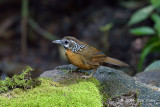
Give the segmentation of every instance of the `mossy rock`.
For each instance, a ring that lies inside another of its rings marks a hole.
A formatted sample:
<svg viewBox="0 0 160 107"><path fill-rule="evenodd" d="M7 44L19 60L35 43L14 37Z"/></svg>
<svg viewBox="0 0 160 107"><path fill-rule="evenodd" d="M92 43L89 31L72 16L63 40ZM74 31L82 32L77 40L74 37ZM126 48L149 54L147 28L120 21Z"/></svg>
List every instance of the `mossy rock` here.
<svg viewBox="0 0 160 107"><path fill-rule="evenodd" d="M149 105L155 107L155 106L158 107L160 106L160 92L153 87L147 85L142 83L135 78L129 76L123 72L122 71L113 69L108 67L100 66L96 71L93 76L101 83L101 87L103 87L102 92L103 96L103 100L105 96L106 100L106 104L109 104L107 103L108 99L111 99L115 97L116 96L121 96L130 91L134 91L138 93L138 98L136 98L141 104L142 107L146 107ZM58 69L53 70L51 71L45 72L45 73L41 75L45 77L49 77L53 80L55 80L57 79L55 79L56 75L61 75L58 77L57 81L64 79L72 77L72 76L69 75L59 74L60 71L61 73L63 69L66 70L70 70L74 69L74 66L72 65L65 65L63 66L59 66ZM77 75L81 76L81 74L77 72L73 77L75 77L77 73ZM93 72L91 71L83 71L86 72ZM51 78L54 77L53 79ZM104 99L103 102L105 101ZM82 75L84 75L83 73ZM105 105L107 106L109 105Z"/></svg>
<svg viewBox="0 0 160 107"><path fill-rule="evenodd" d="M34 70L30 67L28 65L24 71L23 69L23 73L19 75L14 75L12 78L6 77L5 80L0 80L0 93L2 93L6 92L10 90L12 90L16 88L28 89L33 88L39 85L40 85L41 82L39 80L35 79L31 79L31 76L30 71Z"/></svg>
<svg viewBox="0 0 160 107"><path fill-rule="evenodd" d="M10 92L0 94L0 106L4 107L8 106L17 107L59 107L87 107L102 107L102 99L100 95L100 93L97 86L98 86L97 82L93 82L97 80L92 78L91 80L81 80L81 79L77 81L72 84L64 85L66 84L61 84L51 81L52 80L41 79L41 85L34 88L25 90L17 88L12 91L8 91Z"/></svg>

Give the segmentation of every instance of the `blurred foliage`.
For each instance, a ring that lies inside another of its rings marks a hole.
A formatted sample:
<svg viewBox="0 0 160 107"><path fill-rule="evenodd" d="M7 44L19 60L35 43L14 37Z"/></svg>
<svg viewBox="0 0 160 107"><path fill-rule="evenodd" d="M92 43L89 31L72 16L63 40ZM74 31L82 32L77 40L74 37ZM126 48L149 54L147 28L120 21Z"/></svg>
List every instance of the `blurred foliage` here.
<svg viewBox="0 0 160 107"><path fill-rule="evenodd" d="M134 28L131 29L130 32L132 34L140 36L141 35L152 35L152 36L145 45L144 49L143 49L141 54L139 63L138 64L138 71L139 73L142 69L142 66L148 54L158 52L160 52L160 15L159 17L160 11L160 1L158 0L150 0L150 5L138 10L138 11L135 12L131 17L128 23L129 26L136 24L145 20L146 19L150 18L154 23L154 26L153 27L145 26Z"/></svg>
<svg viewBox="0 0 160 107"><path fill-rule="evenodd" d="M109 31L112 27L113 29L113 23L109 23L101 27L100 28L101 31L104 32Z"/></svg>
<svg viewBox="0 0 160 107"><path fill-rule="evenodd" d="M59 38L57 36L50 33L41 28L36 22L37 21L35 21L31 18L29 18L28 22L32 29L34 29L34 30L38 32L36 33L38 33L45 38L49 40L54 40Z"/></svg>
<svg viewBox="0 0 160 107"><path fill-rule="evenodd" d="M120 4L121 5L126 8L130 8L134 7L138 5L138 2L134 1L130 1L126 2L127 1L121 1Z"/></svg>
<svg viewBox="0 0 160 107"><path fill-rule="evenodd" d="M22 3L22 14L21 12L22 16L23 17L27 17L28 15L28 0L23 0Z"/></svg>
<svg viewBox="0 0 160 107"><path fill-rule="evenodd" d="M101 49L106 50L105 53L109 52L108 51L109 46L109 42L108 37L109 39L109 33L112 28L113 28L114 24L112 23L109 23L105 24L105 25L100 27L100 32L101 30L104 34L104 35L101 39L102 44L103 42L103 48Z"/></svg>
<svg viewBox="0 0 160 107"><path fill-rule="evenodd" d="M25 71L23 71L23 73L19 75L15 75L11 78L7 77L7 78L4 79L6 80L1 80L0 83L0 93L5 92L9 90L11 90L15 88L29 89L34 87L40 85L40 81L36 79L31 79L30 76L31 76L30 71L34 70L30 67L27 67Z"/></svg>
<svg viewBox="0 0 160 107"><path fill-rule="evenodd" d="M150 5L148 6L147 6L141 9L134 13L128 23L129 26L140 22L144 20L149 17L152 12L153 12L154 8L154 6Z"/></svg>
<svg viewBox="0 0 160 107"><path fill-rule="evenodd" d="M141 7L145 4L144 3L142 0L130 0L126 1L124 0L120 0L119 3L120 5L128 9L133 9Z"/></svg>
<svg viewBox="0 0 160 107"><path fill-rule="evenodd" d="M135 35L151 35L155 34L155 32L151 27L145 26L141 26L143 27L139 27L131 29L130 32L131 33Z"/></svg>
<svg viewBox="0 0 160 107"><path fill-rule="evenodd" d="M153 6L157 8L158 7L160 7L160 1L158 0L150 0L150 1L152 5Z"/></svg>

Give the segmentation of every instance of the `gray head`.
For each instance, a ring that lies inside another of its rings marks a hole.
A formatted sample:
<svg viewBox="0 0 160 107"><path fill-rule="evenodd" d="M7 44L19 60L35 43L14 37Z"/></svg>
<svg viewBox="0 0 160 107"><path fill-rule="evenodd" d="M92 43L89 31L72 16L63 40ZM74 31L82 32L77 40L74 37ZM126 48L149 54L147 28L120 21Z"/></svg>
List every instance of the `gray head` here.
<svg viewBox="0 0 160 107"><path fill-rule="evenodd" d="M71 49L72 52L76 52L77 54L78 51L82 51L82 49L86 46L84 44L74 37L68 36L65 37L60 40L54 40L53 43L56 43L62 45L67 51L67 49Z"/></svg>

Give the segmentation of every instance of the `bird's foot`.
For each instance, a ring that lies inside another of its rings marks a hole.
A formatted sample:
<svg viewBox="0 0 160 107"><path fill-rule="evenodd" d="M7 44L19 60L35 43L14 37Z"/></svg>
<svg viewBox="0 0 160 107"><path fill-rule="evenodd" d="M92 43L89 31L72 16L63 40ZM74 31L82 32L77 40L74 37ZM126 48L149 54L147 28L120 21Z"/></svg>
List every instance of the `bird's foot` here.
<svg viewBox="0 0 160 107"><path fill-rule="evenodd" d="M86 79L93 77L91 76L93 75L85 76L87 75L84 75L80 77Z"/></svg>
<svg viewBox="0 0 160 107"><path fill-rule="evenodd" d="M73 73L81 70L78 68L76 68L76 69L68 71L68 73Z"/></svg>

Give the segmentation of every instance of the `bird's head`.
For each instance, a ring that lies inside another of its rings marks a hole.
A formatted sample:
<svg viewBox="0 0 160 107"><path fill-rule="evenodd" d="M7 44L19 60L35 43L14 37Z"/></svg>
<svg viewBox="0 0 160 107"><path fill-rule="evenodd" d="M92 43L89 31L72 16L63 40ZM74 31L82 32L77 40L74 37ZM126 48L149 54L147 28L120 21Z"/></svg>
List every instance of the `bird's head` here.
<svg viewBox="0 0 160 107"><path fill-rule="evenodd" d="M56 43L62 45L66 50L69 49L73 52L83 51L82 50L83 47L84 49L85 45L83 43L74 37L70 36L67 36L65 37L60 40L54 40L53 43Z"/></svg>

